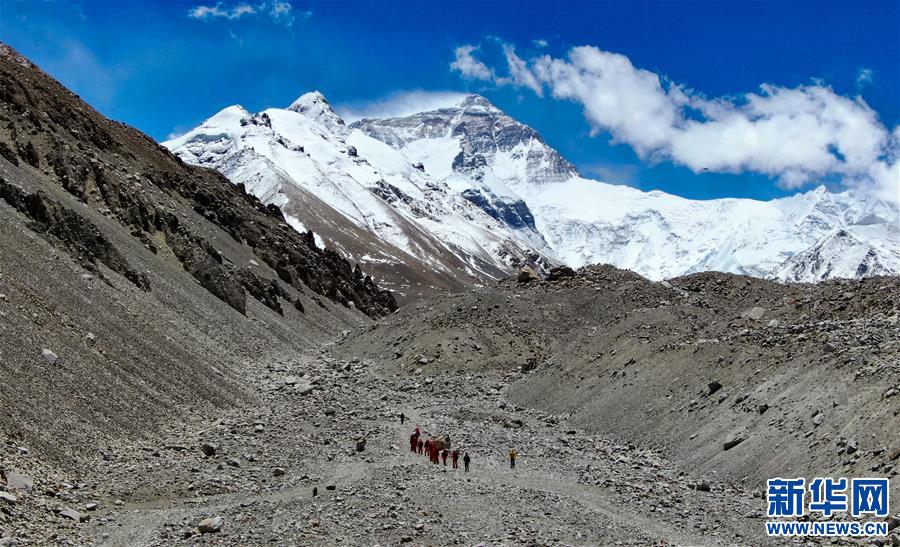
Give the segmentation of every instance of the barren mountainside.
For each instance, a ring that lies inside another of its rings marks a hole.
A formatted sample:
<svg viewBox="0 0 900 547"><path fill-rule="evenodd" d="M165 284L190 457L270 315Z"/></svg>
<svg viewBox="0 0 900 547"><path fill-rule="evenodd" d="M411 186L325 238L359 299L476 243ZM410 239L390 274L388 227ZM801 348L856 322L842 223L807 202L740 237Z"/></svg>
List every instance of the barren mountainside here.
<svg viewBox="0 0 900 547"><path fill-rule="evenodd" d="M267 206L211 170L188 166L138 131L106 119L10 48L0 48L0 337L0 366L9 387L0 396L6 410L0 417L5 434L51 453L67 466L78 462L74 455L108 436L137 434L185 403L231 405L252 396L235 381L231 368L253 355L289 354L330 333L397 309L393 296L335 252L317 248L310 233L302 234L287 225L277 207Z"/></svg>

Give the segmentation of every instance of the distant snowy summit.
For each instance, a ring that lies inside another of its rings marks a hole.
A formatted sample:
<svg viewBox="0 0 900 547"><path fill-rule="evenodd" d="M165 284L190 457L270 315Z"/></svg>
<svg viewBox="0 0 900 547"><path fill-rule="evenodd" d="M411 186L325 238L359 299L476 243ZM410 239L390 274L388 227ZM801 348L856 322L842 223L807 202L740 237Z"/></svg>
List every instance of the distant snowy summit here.
<svg viewBox="0 0 900 547"><path fill-rule="evenodd" d="M468 286L506 275L527 263L541 270L560 262L574 267L607 262L657 280L709 269L791 281L816 281L831 278L900 274L900 214L896 204L849 192L831 193L822 188L769 202L744 199L690 200L656 191L648 192L587 179L533 129L515 120L477 94L435 110L397 118L365 119L346 125L320 92L303 94L286 109L269 109L254 115L237 106L226 108L190 132L163 144L189 163L214 167L267 203L280 206L296 229L312 229L326 245L373 268L400 293L412 296L432 290Z"/></svg>

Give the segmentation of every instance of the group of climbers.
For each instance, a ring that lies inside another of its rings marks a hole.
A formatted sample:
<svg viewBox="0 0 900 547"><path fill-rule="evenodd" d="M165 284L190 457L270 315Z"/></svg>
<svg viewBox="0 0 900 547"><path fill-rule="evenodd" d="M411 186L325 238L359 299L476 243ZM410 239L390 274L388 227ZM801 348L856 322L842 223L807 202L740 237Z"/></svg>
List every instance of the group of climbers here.
<svg viewBox="0 0 900 547"><path fill-rule="evenodd" d="M419 455L426 455L432 463L438 464L442 461L445 467L449 456L453 469L458 469L458 464L460 453L458 449L450 450L448 446L444 446L444 440L431 439L423 440L421 437L421 431L418 425L410 437L410 451ZM471 460L468 452L464 452L463 457L464 470L468 473ZM401 413L401 424L405 417Z"/></svg>

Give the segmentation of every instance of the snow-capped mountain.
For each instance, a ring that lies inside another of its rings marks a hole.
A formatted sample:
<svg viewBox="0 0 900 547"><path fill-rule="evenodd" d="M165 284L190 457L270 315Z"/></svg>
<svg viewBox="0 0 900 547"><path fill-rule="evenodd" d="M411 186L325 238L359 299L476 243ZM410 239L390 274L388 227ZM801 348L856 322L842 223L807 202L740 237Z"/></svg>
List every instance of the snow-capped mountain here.
<svg viewBox="0 0 900 547"><path fill-rule="evenodd" d="M319 92L303 94L286 109L269 109L254 115L237 106L228 107L182 137L163 143L187 162L214 167L264 201L280 206L297 230L311 229L329 246L399 282L394 288L409 295L435 288L455 288L506 275L527 262L543 268L557 261L575 267L592 263L611 263L656 280L709 269L793 281L815 281L828 278L900 273L900 226L897 205L846 192L832 194L823 188L770 202L741 199L689 200L657 191L647 192L587 179L531 128L511 118L482 97L474 95L440 109L398 118L360 120L347 126Z"/></svg>
<svg viewBox="0 0 900 547"><path fill-rule="evenodd" d="M401 118L357 121L350 126L397 148L472 201L488 209L495 198L507 203L524 203L533 216L535 225L560 261L574 267L595 263L608 263L635 271L655 280L706 270L716 270L791 281L815 281L828 278L900 273L900 222L897 205L849 192L831 193L821 187L806 193L771 201L742 199L690 200L657 191L648 192L586 179L532 129L512 119L480 96L470 96L457 105ZM855 241L854 252L848 254L846 236L842 245L827 242L841 229ZM808 258L800 265L802 255L816 251L816 260Z"/></svg>
<svg viewBox="0 0 900 547"><path fill-rule="evenodd" d="M286 109L271 108L254 115L239 106L227 107L185 135L164 143L186 162L215 168L265 202L280 206L288 221L299 230L311 229L327 247L334 248L382 275L384 282L405 296L436 288L457 288L506 275L510 270L529 263L545 268L552 253L532 224L507 222L493 216L452 189L446 182L422 170L402 152L356 129L349 128L319 92L302 95Z"/></svg>

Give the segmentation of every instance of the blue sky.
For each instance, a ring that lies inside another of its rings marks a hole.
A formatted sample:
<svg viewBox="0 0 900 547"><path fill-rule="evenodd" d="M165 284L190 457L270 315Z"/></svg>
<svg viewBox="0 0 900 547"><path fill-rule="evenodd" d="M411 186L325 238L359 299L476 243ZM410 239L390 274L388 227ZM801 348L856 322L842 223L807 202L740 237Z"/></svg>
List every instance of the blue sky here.
<svg viewBox="0 0 900 547"><path fill-rule="evenodd" d="M503 47L512 47L529 74L541 74L541 66L578 67L570 55L575 46L594 46L585 62L625 58L636 72L688 91L690 107L728 103L724 118L757 119L747 111L747 93L758 94L765 83L782 91L777 109L790 102L787 91L812 87L829 90L824 105L865 102L858 112L872 127L868 134L890 134L900 123L900 2L676 2L478 2L441 2L387 3L254 1L238 2L49 2L0 0L0 36L106 115L135 126L159 140L188 129L227 105L240 104L252 111L287 105L301 93L318 88L338 107L363 108L409 90L479 92L514 117L535 128L589 177L696 198L733 197L773 198L824 182L835 188L867 176L860 164L880 154L878 161L890 165L883 147L850 165L852 150L821 140L834 157L827 161L810 151L794 165L775 149L735 159L725 152L710 152L710 171L703 171L703 149L730 130L721 123L704 125L696 135L665 125L657 129L669 136L649 140L636 120L586 112L594 97L569 93L565 76L545 76L540 89L511 77ZM451 68L459 47L467 45L495 77L481 78ZM701 114L686 108L674 125L682 128ZM843 143L868 137L838 132L834 142ZM683 106L672 93L663 94L664 108ZM618 97L630 98L636 92L624 87ZM792 127L775 126L778 134L791 134ZM807 88L801 96L812 101L813 91ZM647 131L658 121L652 110Z"/></svg>

